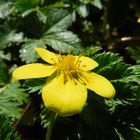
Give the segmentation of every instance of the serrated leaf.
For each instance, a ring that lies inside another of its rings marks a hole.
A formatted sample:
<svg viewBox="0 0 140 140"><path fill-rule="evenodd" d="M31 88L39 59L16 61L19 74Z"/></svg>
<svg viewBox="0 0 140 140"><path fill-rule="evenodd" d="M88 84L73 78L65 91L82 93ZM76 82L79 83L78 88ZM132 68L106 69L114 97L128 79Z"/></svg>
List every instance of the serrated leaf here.
<svg viewBox="0 0 140 140"><path fill-rule="evenodd" d="M134 66L129 67L125 73L124 77L120 80L127 83L131 82L134 82L138 84L139 86L140 84L140 65L132 65Z"/></svg>
<svg viewBox="0 0 140 140"><path fill-rule="evenodd" d="M46 33L48 34L54 32L58 32L65 31L65 29L66 29L71 25L73 21L72 20L72 14L67 11L68 10L58 9L55 9L51 10L48 14L47 18L46 27L47 32Z"/></svg>
<svg viewBox="0 0 140 140"><path fill-rule="evenodd" d="M12 31L7 32L3 34L4 33L0 33L0 49L2 49L9 46L13 43L19 43L23 41L23 33L16 33L16 31L14 30L10 30Z"/></svg>
<svg viewBox="0 0 140 140"><path fill-rule="evenodd" d="M26 0L13 0L16 4L16 9L17 7L18 11L20 11L22 14L28 10L35 8L38 4L39 2L39 0L30 0L32 1Z"/></svg>
<svg viewBox="0 0 140 140"><path fill-rule="evenodd" d="M104 52L99 54L98 54L93 57L93 59L97 61L98 62L100 62L100 67L104 67L110 64L111 63L115 63L113 62L120 61L118 62L122 61L122 57L121 57L117 54L112 53L108 52Z"/></svg>
<svg viewBox="0 0 140 140"><path fill-rule="evenodd" d="M47 17L39 8L35 11L37 11L37 16L40 22L44 23L45 25L47 18Z"/></svg>
<svg viewBox="0 0 140 140"><path fill-rule="evenodd" d="M15 8L14 3L10 2L0 2L0 17L1 19L5 19L7 17L12 13L14 12Z"/></svg>
<svg viewBox="0 0 140 140"><path fill-rule="evenodd" d="M6 54L2 51L0 51L0 59L6 60L10 61L11 59L11 54L9 53Z"/></svg>
<svg viewBox="0 0 140 140"><path fill-rule="evenodd" d="M45 43L43 39L38 40L32 39L33 40L28 40L22 47L20 50L20 57L23 62L30 63L34 62L38 59L38 55L36 53L34 49L37 47L40 47L45 48Z"/></svg>
<svg viewBox="0 0 140 140"><path fill-rule="evenodd" d="M140 129L139 129L135 127L131 127L132 134L133 140L140 140Z"/></svg>
<svg viewBox="0 0 140 140"><path fill-rule="evenodd" d="M78 8L78 13L79 13L81 17L86 18L88 15L88 11L86 5L80 5Z"/></svg>
<svg viewBox="0 0 140 140"><path fill-rule="evenodd" d="M76 35L71 32L67 32L69 31L65 32L58 32L58 33L56 32L51 34L47 34L47 32L41 39L35 40L36 39L28 40L23 46L21 50L20 48L20 55L21 59L27 63L35 62L38 58L38 56L34 50L36 47L40 47L45 48L47 44L48 45L51 46L54 50L65 53L69 53L72 52L77 53L80 49L81 45L80 47L80 39L76 36L78 35Z"/></svg>
<svg viewBox="0 0 140 140"><path fill-rule="evenodd" d="M91 3L92 4L97 7L97 8L102 9L103 5L102 6L101 0L92 0Z"/></svg>
<svg viewBox="0 0 140 140"><path fill-rule="evenodd" d="M36 8L33 8L29 9L22 13L21 15L23 18L30 14L30 13L35 12L36 12Z"/></svg>
<svg viewBox="0 0 140 140"><path fill-rule="evenodd" d="M43 108L40 115L41 119L41 122L44 128L47 128L49 124L49 122L52 116L53 112L49 110L45 107L46 108Z"/></svg>
<svg viewBox="0 0 140 140"><path fill-rule="evenodd" d="M65 32L60 32L56 33L58 32L51 34L47 34L44 36L44 40L45 40L47 45L50 45L53 49L58 51L60 52L67 53L71 52L75 52L75 53L79 51L81 46L80 45L80 39L76 36L78 35L76 35L71 32L67 32L69 31Z"/></svg>
<svg viewBox="0 0 140 140"><path fill-rule="evenodd" d="M115 112L116 108L116 107L121 105L122 106L132 105L132 103L126 100L122 99L115 99L109 100L105 99L105 103L108 107L108 110L111 114Z"/></svg>
<svg viewBox="0 0 140 140"><path fill-rule="evenodd" d="M88 127L87 129L93 129L91 130L95 133L94 137L93 136L91 133L91 137L92 135L91 139L94 138L96 139L96 140L101 139L111 140L111 139L116 137L116 133L113 127L111 127L112 125L112 123L110 119L108 114L105 109L103 100L98 96L95 95L95 96L91 93L89 93L88 96L87 103L84 109L81 113L82 114L80 114L83 120L83 122L85 122L86 123Z"/></svg>
<svg viewBox="0 0 140 140"><path fill-rule="evenodd" d="M4 114L9 117L13 119L13 120L19 118L20 115L22 111L21 105L27 101L27 95L25 94L23 89L21 87L20 89L20 84L17 82L11 84L4 86L6 87L2 87L5 89L1 91L0 96L0 114Z"/></svg>
<svg viewBox="0 0 140 140"><path fill-rule="evenodd" d="M101 50L101 47L89 47L82 49L79 53L79 55L87 56L88 57L92 57L98 52Z"/></svg>
<svg viewBox="0 0 140 140"><path fill-rule="evenodd" d="M41 23L46 24L47 20L48 15L49 17L50 8L47 7L49 6L46 6L42 7L36 7L36 14L38 18ZM48 22L49 22L49 21L48 20ZM45 30L46 32L46 29Z"/></svg>
<svg viewBox="0 0 140 140"><path fill-rule="evenodd" d="M26 80L25 85L28 89L30 92L30 93L35 92L41 89L46 82L47 81L46 78L42 78L40 79Z"/></svg>
<svg viewBox="0 0 140 140"><path fill-rule="evenodd" d="M109 53L109 52L107 53L103 52L105 53L98 54L93 57L93 59L99 63L99 66L94 70L98 73L106 77L111 80L119 79L123 77L123 73L124 74L126 70L129 66L128 64L124 63L122 57L121 57L117 54Z"/></svg>
<svg viewBox="0 0 140 140"><path fill-rule="evenodd" d="M136 61L136 63L140 63L140 47L138 46L134 47L127 47L126 49L130 55L130 57Z"/></svg>
<svg viewBox="0 0 140 140"><path fill-rule="evenodd" d="M19 133L15 132L11 125L10 119L9 119L6 117L1 115L0 118L0 139L3 140L21 140L21 137L17 134Z"/></svg>
<svg viewBox="0 0 140 140"><path fill-rule="evenodd" d="M16 101L21 104L26 101L27 101L27 96L24 91L24 89L20 88L20 84L18 82L14 82L16 83L13 83L9 85L7 85L5 90L4 90L2 94L3 94L2 98L4 99L5 97L7 99L8 96L10 100L15 101Z"/></svg>
<svg viewBox="0 0 140 140"><path fill-rule="evenodd" d="M46 11L48 11L48 8L43 8L45 7L41 8L37 5L35 5L37 4L33 5L29 8L28 9L24 9L22 14L21 15L23 18L34 12L36 12L36 14L39 20L40 21L45 24L46 23L47 15ZM46 10L44 10L44 9L45 9ZM42 13L42 11L43 11L43 12ZM45 14L44 12L45 11Z"/></svg>

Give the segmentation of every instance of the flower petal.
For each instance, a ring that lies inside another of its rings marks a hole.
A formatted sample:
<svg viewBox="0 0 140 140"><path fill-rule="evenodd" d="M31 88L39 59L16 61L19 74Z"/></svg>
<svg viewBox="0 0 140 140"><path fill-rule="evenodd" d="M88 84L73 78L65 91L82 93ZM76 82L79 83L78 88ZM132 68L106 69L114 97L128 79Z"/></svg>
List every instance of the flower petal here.
<svg viewBox="0 0 140 140"><path fill-rule="evenodd" d="M92 59L84 56L74 56L75 58L75 63L79 64L79 68L82 70L86 71L91 70L98 66L98 63Z"/></svg>
<svg viewBox="0 0 140 140"><path fill-rule="evenodd" d="M66 82L64 84L64 78L63 73L55 78L43 88L42 92L42 96L45 106L52 110L56 112L61 116L70 116L72 115L80 112L84 106L86 102L87 96L87 89L83 85L79 83L75 83L74 81L70 79Z"/></svg>
<svg viewBox="0 0 140 140"><path fill-rule="evenodd" d="M35 48L35 50L42 59L47 62L51 64L56 64L54 63L58 62L58 58L59 56L58 55L43 48Z"/></svg>
<svg viewBox="0 0 140 140"><path fill-rule="evenodd" d="M88 89L89 89L93 91L97 94L103 97L109 98L113 98L115 94L115 90L112 84L104 77L95 73L91 72L92 73L84 72L83 75L84 79L83 77L83 80L86 84Z"/></svg>
<svg viewBox="0 0 140 140"><path fill-rule="evenodd" d="M56 67L44 64L36 63L32 64L30 64L24 65L15 69L12 75L14 79L18 80L22 79L37 78L46 77L51 75L56 69Z"/></svg>

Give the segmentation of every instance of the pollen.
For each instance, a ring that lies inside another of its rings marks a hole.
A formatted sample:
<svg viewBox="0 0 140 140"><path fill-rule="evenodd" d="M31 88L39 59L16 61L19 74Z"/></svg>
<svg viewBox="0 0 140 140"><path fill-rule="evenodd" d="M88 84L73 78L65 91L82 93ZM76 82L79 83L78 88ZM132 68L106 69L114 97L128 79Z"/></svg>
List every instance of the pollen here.
<svg viewBox="0 0 140 140"><path fill-rule="evenodd" d="M72 55L66 55L68 56L61 55L59 59L59 63L57 64L57 68L59 72L63 72L66 77L75 77L78 73L79 69L80 61L76 60L75 59Z"/></svg>

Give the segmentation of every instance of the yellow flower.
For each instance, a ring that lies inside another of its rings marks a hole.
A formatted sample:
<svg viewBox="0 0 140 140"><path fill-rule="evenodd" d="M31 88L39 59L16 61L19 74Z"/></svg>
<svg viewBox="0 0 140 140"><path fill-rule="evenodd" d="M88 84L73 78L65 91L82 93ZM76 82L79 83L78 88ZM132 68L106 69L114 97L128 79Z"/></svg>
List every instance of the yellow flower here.
<svg viewBox="0 0 140 140"><path fill-rule="evenodd" d="M138 18L137 21L137 23L140 23L140 18Z"/></svg>
<svg viewBox="0 0 140 140"><path fill-rule="evenodd" d="M115 94L115 90L111 83L105 78L95 73L90 71L91 70L98 66L98 63L92 59L87 57L81 56L66 55L61 55L53 53L45 49L41 48L36 48L35 50L42 59L48 63L44 64L38 63L29 64L19 67L18 68L14 70L13 75L14 79L19 80L23 79L36 78L47 77L49 76L47 83L45 85L42 90L42 98L44 103L47 108L56 112L61 116L69 116L80 112L86 103L87 97L87 89L89 89L93 91L97 94L103 97L109 98L113 98Z"/></svg>

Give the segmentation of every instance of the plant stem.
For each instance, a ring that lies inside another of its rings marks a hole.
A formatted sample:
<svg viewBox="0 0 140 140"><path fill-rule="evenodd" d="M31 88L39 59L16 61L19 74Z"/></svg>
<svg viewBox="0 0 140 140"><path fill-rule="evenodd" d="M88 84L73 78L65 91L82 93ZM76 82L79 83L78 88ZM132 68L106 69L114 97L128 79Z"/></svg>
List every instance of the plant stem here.
<svg viewBox="0 0 140 140"><path fill-rule="evenodd" d="M55 120L57 116L56 113L52 112L49 122L49 123L46 134L45 140L50 140L51 138L52 131Z"/></svg>

